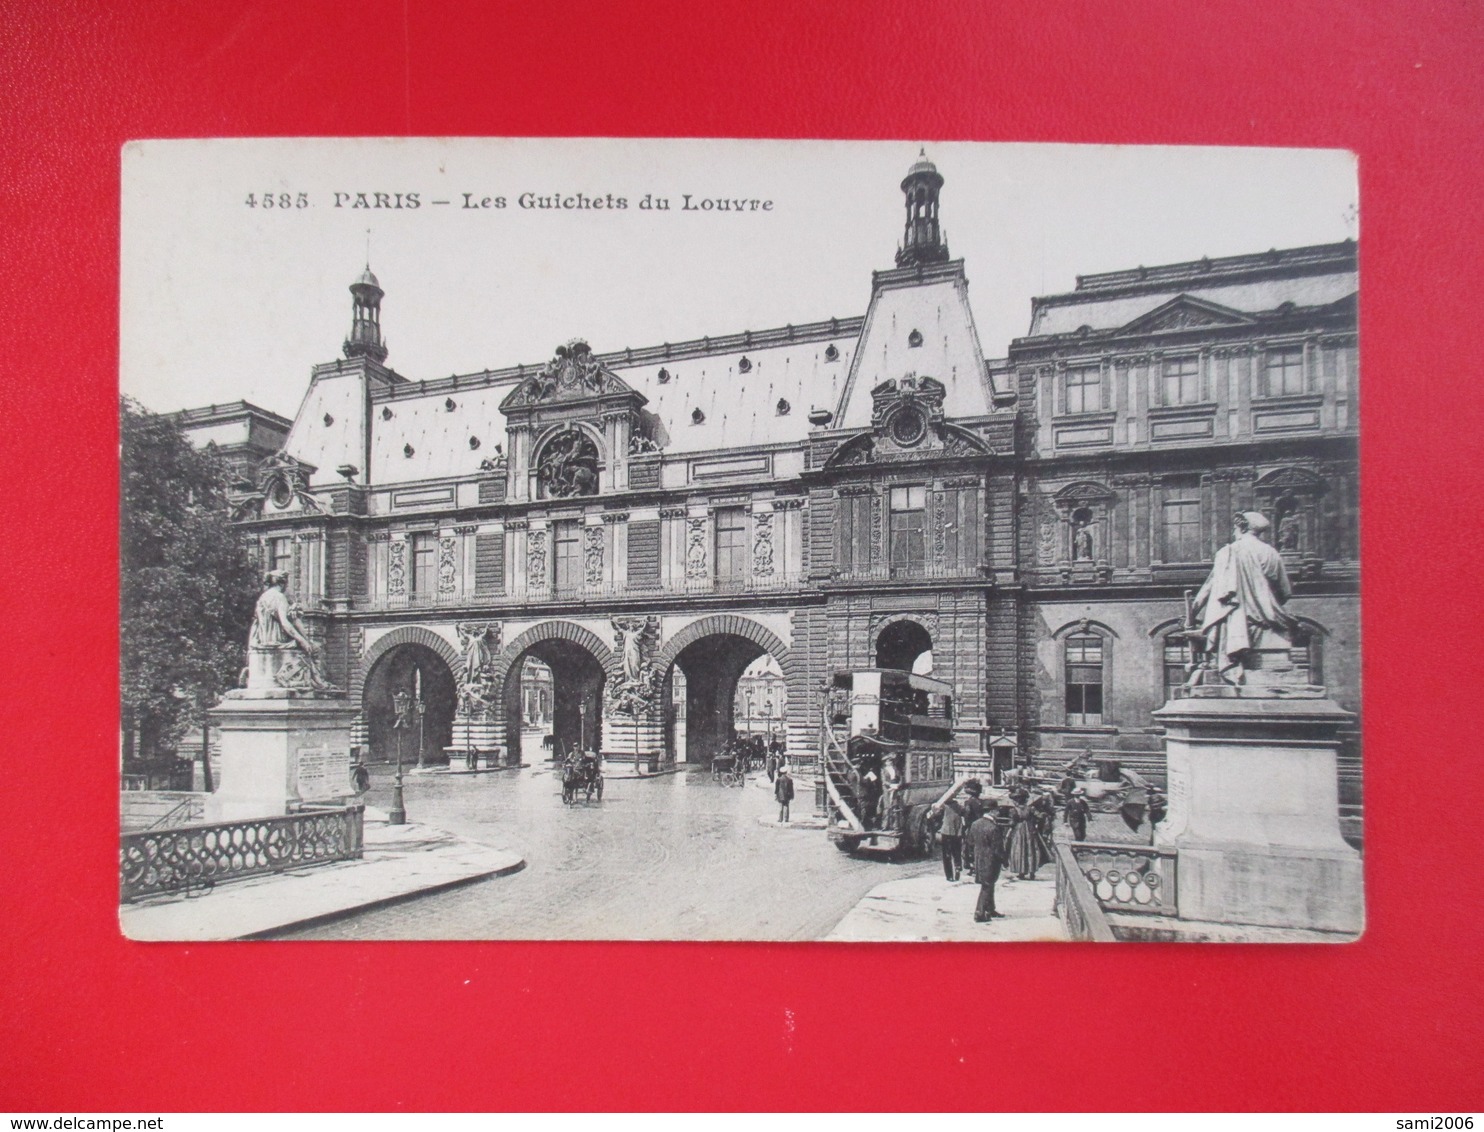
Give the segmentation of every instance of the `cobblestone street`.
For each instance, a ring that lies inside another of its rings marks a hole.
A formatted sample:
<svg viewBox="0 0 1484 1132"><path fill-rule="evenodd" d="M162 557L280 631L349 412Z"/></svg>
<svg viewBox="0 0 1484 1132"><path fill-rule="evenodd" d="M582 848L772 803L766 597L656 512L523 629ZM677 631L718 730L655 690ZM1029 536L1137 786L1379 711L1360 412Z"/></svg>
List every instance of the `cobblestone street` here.
<svg viewBox="0 0 1484 1132"><path fill-rule="evenodd" d="M366 912L282 936L299 939L811 939L824 937L868 891L882 882L927 874L940 868L933 860L896 864L849 857L834 850L820 829L782 829L758 821L777 814L766 777L759 774L741 788L722 787L701 770L642 780L609 778L602 802L563 807L556 774L540 765L514 773L406 775L406 802L409 818L493 847L510 849L526 857L527 867L520 873ZM379 767L367 801L384 809L390 799L390 779ZM793 814L806 819L812 811L812 783L802 780Z"/></svg>

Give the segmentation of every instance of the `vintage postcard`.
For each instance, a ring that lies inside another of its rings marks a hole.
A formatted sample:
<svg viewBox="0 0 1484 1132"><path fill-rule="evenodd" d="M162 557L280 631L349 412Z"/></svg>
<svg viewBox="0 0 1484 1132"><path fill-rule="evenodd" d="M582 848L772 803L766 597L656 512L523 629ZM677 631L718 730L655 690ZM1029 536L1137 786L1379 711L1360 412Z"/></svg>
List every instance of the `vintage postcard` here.
<svg viewBox="0 0 1484 1132"><path fill-rule="evenodd" d="M122 611L120 923L129 938L872 940L1349 941L1363 931L1358 513L1357 184L1353 155L1337 151L805 141L305 139L135 142L122 152Z"/></svg>

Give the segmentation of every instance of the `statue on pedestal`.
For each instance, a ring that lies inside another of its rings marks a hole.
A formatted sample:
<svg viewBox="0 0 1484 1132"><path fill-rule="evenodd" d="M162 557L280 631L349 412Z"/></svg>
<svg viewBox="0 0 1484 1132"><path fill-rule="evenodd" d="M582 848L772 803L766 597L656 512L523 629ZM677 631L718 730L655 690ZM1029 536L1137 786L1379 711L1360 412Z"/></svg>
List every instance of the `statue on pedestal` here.
<svg viewBox="0 0 1484 1132"><path fill-rule="evenodd" d="M460 682L458 714L463 718L485 719L493 707L496 698L492 671L495 650L499 647L500 627L498 623L471 623L457 624L462 649L463 669Z"/></svg>
<svg viewBox="0 0 1484 1132"><path fill-rule="evenodd" d="M1298 622L1282 608L1293 593L1281 553L1262 538L1272 525L1260 512L1251 511L1235 515L1232 541L1217 552L1212 569L1191 605L1186 636L1196 642L1202 657L1195 664L1188 685L1198 683L1205 672L1214 672L1223 683L1242 684L1256 653L1269 635L1268 646L1286 649L1299 628Z"/></svg>
<svg viewBox="0 0 1484 1132"><path fill-rule="evenodd" d="M303 624L298 606L290 602L286 593L287 575L280 571L270 571L264 578L265 588L257 601L249 637L245 687L250 691L275 689L298 692L336 691L323 674L322 650L310 637Z"/></svg>

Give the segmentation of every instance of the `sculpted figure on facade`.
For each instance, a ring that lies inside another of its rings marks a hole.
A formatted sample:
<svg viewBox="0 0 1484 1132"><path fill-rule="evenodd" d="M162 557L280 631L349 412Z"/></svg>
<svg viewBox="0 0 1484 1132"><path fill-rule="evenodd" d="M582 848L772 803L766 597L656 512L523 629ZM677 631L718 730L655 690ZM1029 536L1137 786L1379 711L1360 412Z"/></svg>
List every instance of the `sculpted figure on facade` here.
<svg viewBox="0 0 1484 1132"><path fill-rule="evenodd" d="M303 623L298 607L290 602L286 592L287 575L280 571L270 571L264 578L265 588L257 601L249 636L245 685L248 690L260 691L270 689L304 692L335 690L324 675L321 659L322 649L311 638Z"/></svg>
<svg viewBox="0 0 1484 1132"><path fill-rule="evenodd" d="M463 663L459 693L459 714L466 717L483 718L494 703L493 670L494 655L500 644L501 629L498 623L465 622L457 625Z"/></svg>
<svg viewBox="0 0 1484 1132"><path fill-rule="evenodd" d="M570 428L552 438L544 447L537 469L538 481L547 496L557 498L597 494L599 467L599 453L593 441L578 428Z"/></svg>
<svg viewBox="0 0 1484 1132"><path fill-rule="evenodd" d="M609 697L611 707L622 714L637 715L646 713L654 702L660 689L661 675L654 667L653 650L658 641L658 619L653 616L634 618L613 618L610 623L615 633L615 645L622 662L623 678L611 690Z"/></svg>
<svg viewBox="0 0 1484 1132"><path fill-rule="evenodd" d="M1211 572L1192 603L1192 617L1204 639L1202 669L1213 670L1227 683L1241 684L1254 651L1263 645L1266 634L1275 634L1284 646L1298 629L1298 622L1282 608L1293 593L1281 554L1261 537L1272 525L1260 512L1245 512L1235 515L1232 541L1217 552ZM1199 669L1191 675L1192 682L1201 678Z"/></svg>

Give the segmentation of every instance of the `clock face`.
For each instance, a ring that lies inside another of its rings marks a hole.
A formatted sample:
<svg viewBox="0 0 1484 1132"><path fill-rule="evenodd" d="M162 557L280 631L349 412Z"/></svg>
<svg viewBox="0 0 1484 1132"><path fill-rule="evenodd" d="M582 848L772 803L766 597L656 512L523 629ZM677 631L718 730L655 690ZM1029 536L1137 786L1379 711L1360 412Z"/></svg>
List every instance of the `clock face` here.
<svg viewBox="0 0 1484 1132"><path fill-rule="evenodd" d="M913 408L906 408L898 411L892 418L890 430L893 439L902 447L910 447L920 442L926 434L926 420L921 412Z"/></svg>

